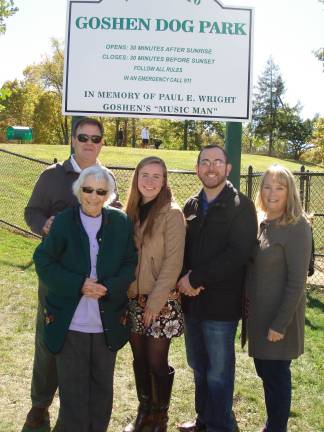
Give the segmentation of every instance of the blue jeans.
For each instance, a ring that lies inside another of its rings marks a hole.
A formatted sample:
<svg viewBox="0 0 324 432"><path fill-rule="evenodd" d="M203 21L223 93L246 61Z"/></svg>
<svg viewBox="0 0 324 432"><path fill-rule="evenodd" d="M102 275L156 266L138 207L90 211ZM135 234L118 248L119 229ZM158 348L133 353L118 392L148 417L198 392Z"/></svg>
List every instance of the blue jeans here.
<svg viewBox="0 0 324 432"><path fill-rule="evenodd" d="M231 432L233 429L232 409L234 385L235 367L235 355L234 342L238 321L223 321L201 320L185 317L185 338L188 364L194 370L195 390L195 407L197 414L198 421L205 425L207 432Z"/></svg>
<svg viewBox="0 0 324 432"><path fill-rule="evenodd" d="M262 379L263 383L267 416L267 420L265 428L266 432L287 432L287 425L290 413L291 399L291 381L290 360L262 360L254 358L255 365L258 376Z"/></svg>

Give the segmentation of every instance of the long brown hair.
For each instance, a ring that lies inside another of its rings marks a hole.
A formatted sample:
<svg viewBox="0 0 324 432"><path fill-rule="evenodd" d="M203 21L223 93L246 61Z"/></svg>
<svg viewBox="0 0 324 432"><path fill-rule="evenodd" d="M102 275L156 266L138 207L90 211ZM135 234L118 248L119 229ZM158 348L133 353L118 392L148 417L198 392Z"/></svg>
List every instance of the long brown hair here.
<svg viewBox="0 0 324 432"><path fill-rule="evenodd" d="M129 191L125 210L127 214L133 222L135 224L139 219L139 208L142 196L138 188L138 179L139 171L145 166L151 164L156 164L162 166L163 176L163 185L148 215L143 235L146 236L151 236L154 223L156 216L163 206L172 201L172 193L168 183L167 170L165 163L160 157L150 156L141 160L136 167L133 176L131 186Z"/></svg>

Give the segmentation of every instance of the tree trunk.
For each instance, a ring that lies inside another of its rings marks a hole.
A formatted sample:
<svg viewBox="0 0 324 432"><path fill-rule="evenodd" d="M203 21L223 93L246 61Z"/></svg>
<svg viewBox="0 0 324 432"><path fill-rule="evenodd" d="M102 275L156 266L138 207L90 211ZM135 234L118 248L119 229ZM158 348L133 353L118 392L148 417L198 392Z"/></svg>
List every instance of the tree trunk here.
<svg viewBox="0 0 324 432"><path fill-rule="evenodd" d="M62 122L61 120L61 128L62 132L63 140L64 145L69 145L69 132L68 121L67 116L64 116L64 121Z"/></svg>
<svg viewBox="0 0 324 432"><path fill-rule="evenodd" d="M118 141L118 137L119 125L120 121L119 118L116 118L115 121L115 140L114 145L117 146L119 145Z"/></svg>
<svg viewBox="0 0 324 432"><path fill-rule="evenodd" d="M125 147L127 146L128 138L128 120L127 117L124 121L123 136L123 141L122 146Z"/></svg>
<svg viewBox="0 0 324 432"><path fill-rule="evenodd" d="M188 120L185 120L184 123L184 129L183 146L183 150L188 150L188 128L189 124Z"/></svg>
<svg viewBox="0 0 324 432"><path fill-rule="evenodd" d="M272 156L273 152L273 134L272 125L271 128L269 132L269 142L268 155L271 156Z"/></svg>
<svg viewBox="0 0 324 432"><path fill-rule="evenodd" d="M136 145L136 127L135 118L132 118L131 121L131 144L134 149Z"/></svg>

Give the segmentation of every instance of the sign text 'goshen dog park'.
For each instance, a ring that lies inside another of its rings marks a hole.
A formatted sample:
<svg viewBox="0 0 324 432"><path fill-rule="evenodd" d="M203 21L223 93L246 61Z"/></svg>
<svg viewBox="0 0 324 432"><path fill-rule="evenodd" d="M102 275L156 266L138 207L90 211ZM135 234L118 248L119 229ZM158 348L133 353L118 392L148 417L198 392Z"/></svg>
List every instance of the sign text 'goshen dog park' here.
<svg viewBox="0 0 324 432"><path fill-rule="evenodd" d="M216 0L112 0L80 1L68 0L63 111L65 115L99 115L180 119L244 121L249 119L251 110L253 9L226 6Z"/></svg>

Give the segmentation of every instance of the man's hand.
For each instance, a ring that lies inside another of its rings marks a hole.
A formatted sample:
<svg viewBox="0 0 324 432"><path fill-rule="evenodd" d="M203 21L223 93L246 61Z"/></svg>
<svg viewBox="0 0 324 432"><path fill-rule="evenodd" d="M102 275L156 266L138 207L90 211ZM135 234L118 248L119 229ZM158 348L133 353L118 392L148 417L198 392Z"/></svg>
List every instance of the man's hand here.
<svg viewBox="0 0 324 432"><path fill-rule="evenodd" d="M177 286L180 292L181 293L188 296L192 296L191 297L199 295L202 290L204 290L204 287L201 286L197 288L193 288L190 283L189 278L190 271L185 275L178 281Z"/></svg>
<svg viewBox="0 0 324 432"><path fill-rule="evenodd" d="M282 340L284 338L284 334L279 333L275 331L270 328L268 332L268 336L267 337L268 341L272 342L276 342Z"/></svg>
<svg viewBox="0 0 324 432"><path fill-rule="evenodd" d="M51 217L47 219L42 229L43 233L46 235L48 235L49 232L52 224L54 220L55 216L51 216Z"/></svg>
<svg viewBox="0 0 324 432"><path fill-rule="evenodd" d="M82 294L90 298L98 299L106 295L107 291L107 288L101 284L97 283L94 279L88 278L87 278L84 283L81 290Z"/></svg>

